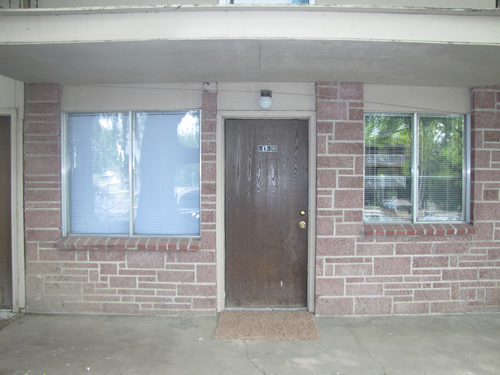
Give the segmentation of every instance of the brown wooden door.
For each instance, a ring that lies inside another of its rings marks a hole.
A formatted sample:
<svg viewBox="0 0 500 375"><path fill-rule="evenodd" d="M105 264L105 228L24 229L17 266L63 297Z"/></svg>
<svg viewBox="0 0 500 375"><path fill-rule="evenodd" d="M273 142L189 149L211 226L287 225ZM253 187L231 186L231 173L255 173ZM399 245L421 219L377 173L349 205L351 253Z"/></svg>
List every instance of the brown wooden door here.
<svg viewBox="0 0 500 375"><path fill-rule="evenodd" d="M302 307L307 305L307 253L308 229L299 227L301 220L308 224L308 122L304 120L225 120L225 135L225 269L226 307Z"/></svg>

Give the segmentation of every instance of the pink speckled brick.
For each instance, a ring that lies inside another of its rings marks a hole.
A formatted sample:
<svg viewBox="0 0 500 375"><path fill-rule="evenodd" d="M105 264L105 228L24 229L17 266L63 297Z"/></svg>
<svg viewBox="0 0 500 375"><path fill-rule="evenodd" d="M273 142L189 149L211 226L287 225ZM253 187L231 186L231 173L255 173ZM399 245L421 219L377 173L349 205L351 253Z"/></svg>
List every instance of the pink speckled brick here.
<svg viewBox="0 0 500 375"><path fill-rule="evenodd" d="M336 122L334 126L334 137L336 141L364 141L364 124L360 122L361 123L355 122Z"/></svg>
<svg viewBox="0 0 500 375"><path fill-rule="evenodd" d="M317 256L347 256L355 254L355 238L342 238L318 238L317 243Z"/></svg>
<svg viewBox="0 0 500 375"><path fill-rule="evenodd" d="M26 100L27 102L34 101L53 102L57 102L61 100L62 90L62 86L54 84L36 83L28 84L27 83L25 92Z"/></svg>
<svg viewBox="0 0 500 375"><path fill-rule="evenodd" d="M354 209L363 207L363 190L336 190L334 193L334 208L341 209Z"/></svg>
<svg viewBox="0 0 500 375"><path fill-rule="evenodd" d="M321 121L322 120L329 120L333 119L342 120L348 120L348 107L347 102L317 102L317 119Z"/></svg>
<svg viewBox="0 0 500 375"><path fill-rule="evenodd" d="M207 296L207 297L216 295L216 289L215 285L210 285L202 284L204 285L190 284L179 284L177 287L178 295L181 296Z"/></svg>
<svg viewBox="0 0 500 375"><path fill-rule="evenodd" d="M379 258L374 258L374 275L407 275L411 274L411 257L383 257Z"/></svg>
<svg viewBox="0 0 500 375"><path fill-rule="evenodd" d="M372 298L366 297L356 297L355 300L355 309L354 311L356 315L387 315L391 313L392 302L391 298L385 297L376 297Z"/></svg>
<svg viewBox="0 0 500 375"><path fill-rule="evenodd" d="M130 251L127 255L127 268L138 268L145 269L143 268L156 269L163 269L165 266L165 252L140 251Z"/></svg>
<svg viewBox="0 0 500 375"><path fill-rule="evenodd" d="M354 299L351 297L342 297L332 298L320 297L322 298L317 298L315 311L317 315L324 316L342 316L353 315L354 311Z"/></svg>
<svg viewBox="0 0 500 375"><path fill-rule="evenodd" d="M390 243L389 244L379 243L375 243L371 244L357 244L356 251L356 256L377 256L394 255L394 244Z"/></svg>
<svg viewBox="0 0 500 375"><path fill-rule="evenodd" d="M214 112L218 111L217 110L217 92L208 92L204 91L202 94L202 107L203 111Z"/></svg>
<svg viewBox="0 0 500 375"><path fill-rule="evenodd" d="M412 263L413 268L444 268L448 267L449 263L449 257L445 256L414 256L413 259L413 265Z"/></svg>
<svg viewBox="0 0 500 375"><path fill-rule="evenodd" d="M430 289L428 290L415 290L414 293L414 300L417 301L428 301L445 300L449 300L450 298L450 290L448 289Z"/></svg>
<svg viewBox="0 0 500 375"><path fill-rule="evenodd" d="M317 86L316 90L316 94L318 101L324 101L337 100L338 98L338 86L336 85L334 86Z"/></svg>
<svg viewBox="0 0 500 375"><path fill-rule="evenodd" d="M341 264L335 266L335 276L367 276L372 275L372 266L368 264L355 264L345 265Z"/></svg>
<svg viewBox="0 0 500 375"><path fill-rule="evenodd" d="M350 284L346 286L346 296L370 296L383 295L384 290L383 289L383 285L379 284Z"/></svg>
<svg viewBox="0 0 500 375"><path fill-rule="evenodd" d="M339 86L340 86L339 94L340 100L348 100L363 101L364 96L363 83L355 82L340 82Z"/></svg>
<svg viewBox="0 0 500 375"><path fill-rule="evenodd" d="M473 105L475 109L496 109L496 94L494 91L474 90L472 94Z"/></svg>
<svg viewBox="0 0 500 375"><path fill-rule="evenodd" d="M344 295L344 278L318 278L316 281L316 295L319 296L325 295L326 296L340 296Z"/></svg>
<svg viewBox="0 0 500 375"><path fill-rule="evenodd" d="M196 282L201 283L215 283L216 281L216 266L214 265L200 264L196 265Z"/></svg>
<svg viewBox="0 0 500 375"><path fill-rule="evenodd" d="M336 186L336 177L337 175L335 170L331 169L323 169L317 171L317 187L320 188L335 188Z"/></svg>
<svg viewBox="0 0 500 375"><path fill-rule="evenodd" d="M409 315L418 314L428 314L430 309L430 304L427 302L410 302L406 303L402 302L404 303L395 303L394 306L393 310L394 314L411 314Z"/></svg>

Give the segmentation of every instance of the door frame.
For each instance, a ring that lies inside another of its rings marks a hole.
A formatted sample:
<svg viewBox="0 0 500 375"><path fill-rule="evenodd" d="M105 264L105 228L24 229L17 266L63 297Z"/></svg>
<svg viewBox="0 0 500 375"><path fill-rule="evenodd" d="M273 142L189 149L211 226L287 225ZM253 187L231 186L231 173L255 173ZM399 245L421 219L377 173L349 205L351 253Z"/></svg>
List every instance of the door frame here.
<svg viewBox="0 0 500 375"><path fill-rule="evenodd" d="M12 303L14 312L19 312L25 309L25 263L24 240L24 214L23 210L24 206L23 183L24 170L23 157L23 110L22 103L18 109L0 109L0 116L10 117L11 167L11 236L12 266ZM20 103L24 102L24 92L20 93L21 89L17 88L16 93L16 98L21 97Z"/></svg>
<svg viewBox="0 0 500 375"><path fill-rule="evenodd" d="M225 119L299 119L308 121L309 148L308 152L309 156L308 207L309 212L308 229L307 302L307 310L313 314L315 310L315 294L316 240L316 115L314 111L272 111L268 112L260 111L221 111L217 113L216 144L216 233L216 268L217 290L217 311L219 312L225 309L225 188Z"/></svg>

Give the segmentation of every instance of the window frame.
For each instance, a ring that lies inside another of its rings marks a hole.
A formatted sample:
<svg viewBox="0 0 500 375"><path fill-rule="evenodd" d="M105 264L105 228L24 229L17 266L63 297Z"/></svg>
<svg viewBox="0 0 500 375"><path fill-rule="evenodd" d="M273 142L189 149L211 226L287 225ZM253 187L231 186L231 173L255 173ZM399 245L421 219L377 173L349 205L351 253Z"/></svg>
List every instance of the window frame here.
<svg viewBox="0 0 500 375"><path fill-rule="evenodd" d="M61 187L62 237L85 237L108 238L176 238L201 239L202 221L201 209L202 203L202 194L201 190L202 184L202 111L200 107L196 109L164 110L112 110L61 112ZM134 194L135 182L134 178L135 164L134 156L135 126L136 113L153 113L157 114L166 113L182 113L197 112L199 120L199 193L199 207L200 217L197 235L167 234L136 234L134 231L135 227L134 216ZM69 181L70 175L69 170L70 166L69 127L69 119L71 115L88 115L111 114L116 114L123 113L128 115L129 123L129 144L130 150L128 171L130 188L129 189L129 229L128 233L122 234L118 233L114 234L109 233L73 233L70 231L71 227L70 216L70 185Z"/></svg>
<svg viewBox="0 0 500 375"><path fill-rule="evenodd" d="M301 6L316 5L316 0L309 0L307 4L284 4L276 3L271 0L258 0L254 3L247 3L249 4L241 3L235 3L233 2L238 0L219 0L219 5L241 6Z"/></svg>
<svg viewBox="0 0 500 375"><path fill-rule="evenodd" d="M363 224L369 224L373 225L380 224L408 224L412 225L419 224L467 224L471 222L471 119L470 114L452 113L402 112L378 111L365 111L363 120L364 126L364 136L363 159L364 163L363 184ZM412 208L411 221L395 220L387 221L365 220L365 203L366 189L365 185L366 177L366 140L365 136L366 126L366 115L377 115L375 114L394 116L412 116L412 133L411 148L412 152L411 171L412 182L411 191L411 200ZM414 207L418 207L419 199L418 186L419 178L419 119L426 116L433 116L437 117L450 116L459 116L463 117L463 153L462 182L463 186L462 191L463 220L418 220L418 210Z"/></svg>

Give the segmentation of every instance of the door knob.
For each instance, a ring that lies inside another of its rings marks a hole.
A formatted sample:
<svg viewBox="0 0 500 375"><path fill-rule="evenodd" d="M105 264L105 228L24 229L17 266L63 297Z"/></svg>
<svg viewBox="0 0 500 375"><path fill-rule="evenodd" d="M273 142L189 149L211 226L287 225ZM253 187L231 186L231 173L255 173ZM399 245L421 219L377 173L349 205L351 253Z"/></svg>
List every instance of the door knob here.
<svg viewBox="0 0 500 375"><path fill-rule="evenodd" d="M299 227L303 229L306 228L306 222L304 221L300 221L299 223Z"/></svg>

